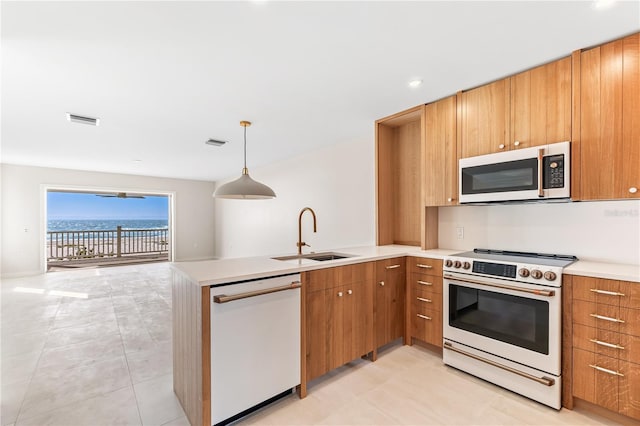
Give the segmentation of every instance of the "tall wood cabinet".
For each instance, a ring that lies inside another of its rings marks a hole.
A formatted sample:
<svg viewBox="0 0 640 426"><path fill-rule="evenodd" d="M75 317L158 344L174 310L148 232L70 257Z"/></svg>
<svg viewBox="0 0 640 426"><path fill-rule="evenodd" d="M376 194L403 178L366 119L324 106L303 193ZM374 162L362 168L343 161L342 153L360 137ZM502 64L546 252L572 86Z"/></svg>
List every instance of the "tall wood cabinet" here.
<svg viewBox="0 0 640 426"><path fill-rule="evenodd" d="M374 347L376 348L375 357L378 348L399 338L404 337L405 303L405 288L406 284L405 263L405 257L381 260L376 262L376 274L374 296Z"/></svg>
<svg viewBox="0 0 640 426"><path fill-rule="evenodd" d="M564 326L572 331L564 335L565 343L564 360L571 365L563 372L569 376L568 385L563 390L565 394L599 405L608 409L636 419L640 419L640 283L576 276L566 276L564 290L571 292L564 307L565 311L570 311L570 321ZM564 405L571 406L573 402L571 398L565 398Z"/></svg>
<svg viewBox="0 0 640 426"><path fill-rule="evenodd" d="M573 151L572 194L573 198L585 200L640 198L640 113L640 33L593 48L573 53L574 111L573 142L572 147Z"/></svg>
<svg viewBox="0 0 640 426"><path fill-rule="evenodd" d="M456 95L425 105L425 138L424 161L424 179L425 205L430 206L445 206L457 204L457 195L458 191L457 182L457 122L456 118L457 110L457 100Z"/></svg>

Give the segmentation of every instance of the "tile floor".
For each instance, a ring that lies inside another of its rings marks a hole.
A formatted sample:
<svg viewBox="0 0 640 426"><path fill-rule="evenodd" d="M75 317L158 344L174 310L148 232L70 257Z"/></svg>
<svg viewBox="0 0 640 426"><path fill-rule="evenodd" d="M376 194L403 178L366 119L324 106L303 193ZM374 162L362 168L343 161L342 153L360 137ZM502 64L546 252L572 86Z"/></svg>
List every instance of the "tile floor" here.
<svg viewBox="0 0 640 426"><path fill-rule="evenodd" d="M1 393L0 426L45 425L83 426L88 425L189 425L172 391L171 336L171 273L169 264L164 263L50 273L42 276L3 280L1 288ZM238 422L243 425L440 425L444 424L567 425L613 424L605 419L579 411L556 411L443 365L439 357L422 348L395 345L382 352L377 362L355 361L311 383L308 398L301 400L292 395Z"/></svg>

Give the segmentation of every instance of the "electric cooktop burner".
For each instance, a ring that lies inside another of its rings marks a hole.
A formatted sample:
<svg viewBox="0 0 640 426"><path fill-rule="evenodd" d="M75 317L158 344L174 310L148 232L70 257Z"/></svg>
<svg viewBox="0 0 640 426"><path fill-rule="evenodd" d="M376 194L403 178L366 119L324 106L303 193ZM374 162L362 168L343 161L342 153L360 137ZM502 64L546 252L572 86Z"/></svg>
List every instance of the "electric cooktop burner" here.
<svg viewBox="0 0 640 426"><path fill-rule="evenodd" d="M546 266L551 266L563 268L568 266L578 260L577 256L524 252L502 250L484 249L477 248L472 251L460 253L451 257L463 257L475 259L501 261L516 262L541 265Z"/></svg>

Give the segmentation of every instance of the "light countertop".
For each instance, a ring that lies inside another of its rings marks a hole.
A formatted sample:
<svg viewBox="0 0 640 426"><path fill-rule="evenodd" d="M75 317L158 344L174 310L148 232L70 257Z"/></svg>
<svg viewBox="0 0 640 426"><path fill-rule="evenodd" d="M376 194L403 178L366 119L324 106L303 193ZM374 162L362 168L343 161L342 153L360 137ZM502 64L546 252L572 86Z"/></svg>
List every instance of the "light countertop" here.
<svg viewBox="0 0 640 426"><path fill-rule="evenodd" d="M271 258L284 255L237 258L232 258L187 262L177 262L172 264L174 269L184 274L201 286L208 286L279 275L295 273L312 270L378 260L409 255L413 256L443 259L446 256L461 252L461 250L448 250L442 249L422 250L418 247L399 245L389 245L385 246L373 246L342 248L330 251L352 255L353 257L320 262L307 259L277 260Z"/></svg>
<svg viewBox="0 0 640 426"><path fill-rule="evenodd" d="M402 256L411 256L443 259L448 256L465 251L442 249L422 250L418 247L397 245L342 248L330 251L352 255L353 257L320 262L307 259L277 260L271 258L288 254L268 256L233 258L187 262L178 262L171 264L175 270L187 276L192 281L201 286L212 286L259 278L297 273L305 271L385 259ZM636 282L640 282L640 266L588 261L578 261L563 270L564 274L579 275Z"/></svg>

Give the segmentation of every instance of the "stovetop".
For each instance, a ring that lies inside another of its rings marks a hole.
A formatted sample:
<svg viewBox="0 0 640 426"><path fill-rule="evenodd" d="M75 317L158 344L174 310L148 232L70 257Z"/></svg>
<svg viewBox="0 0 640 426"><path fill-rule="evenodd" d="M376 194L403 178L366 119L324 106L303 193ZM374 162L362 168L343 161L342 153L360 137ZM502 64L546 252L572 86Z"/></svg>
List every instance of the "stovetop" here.
<svg viewBox="0 0 640 426"><path fill-rule="evenodd" d="M451 257L461 257L482 260L489 260L507 262L532 264L534 265L549 266L563 268L568 266L578 260L577 256L568 255L548 254L540 253L522 252L502 250L484 249L477 248L472 251L460 253Z"/></svg>

